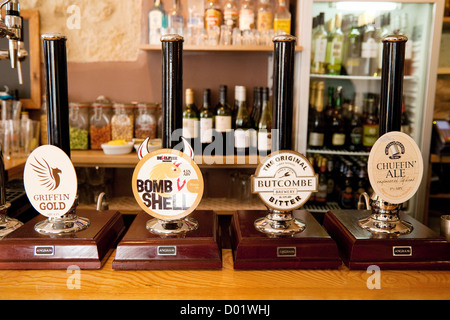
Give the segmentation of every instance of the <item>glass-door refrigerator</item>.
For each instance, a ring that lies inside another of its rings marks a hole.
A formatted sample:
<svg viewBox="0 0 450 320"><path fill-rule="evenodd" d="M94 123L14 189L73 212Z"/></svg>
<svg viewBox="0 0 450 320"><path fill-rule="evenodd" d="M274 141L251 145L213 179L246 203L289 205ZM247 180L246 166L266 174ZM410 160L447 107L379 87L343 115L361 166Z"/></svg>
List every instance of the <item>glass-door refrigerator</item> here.
<svg viewBox="0 0 450 320"><path fill-rule="evenodd" d="M335 208L351 209L356 208L360 192L371 192L367 172L367 160L371 147L378 136L378 117L381 76L381 39L388 34L402 34L407 36L403 90L402 131L407 133L415 140L422 152L424 163L424 173L421 186L415 196L404 205L405 212L422 221L425 196L434 102L437 68L443 13L443 1L397 1L393 2L369 1L299 1L303 17L298 28L303 48L300 73L297 78L302 86L298 98L296 141L297 149L306 155L314 164L319 177L319 190L306 205L310 211L324 211Z"/></svg>

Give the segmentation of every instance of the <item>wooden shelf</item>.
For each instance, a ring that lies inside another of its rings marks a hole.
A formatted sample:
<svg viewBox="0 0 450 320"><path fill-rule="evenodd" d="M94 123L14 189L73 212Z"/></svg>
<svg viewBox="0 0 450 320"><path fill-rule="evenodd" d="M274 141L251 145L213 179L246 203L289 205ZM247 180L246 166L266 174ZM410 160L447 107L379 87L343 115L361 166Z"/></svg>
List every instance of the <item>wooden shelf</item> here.
<svg viewBox="0 0 450 320"><path fill-rule="evenodd" d="M138 158L136 152L122 155L106 155L102 150L71 150L71 159L75 167L93 167L97 166L102 167L127 168L134 168L138 162ZM229 167L238 168L256 168L260 161L260 156L256 155L244 156L238 156L232 155L230 156L195 156L194 161L202 168L225 168Z"/></svg>
<svg viewBox="0 0 450 320"><path fill-rule="evenodd" d="M438 69L438 75L450 75L450 67L441 67L439 68Z"/></svg>
<svg viewBox="0 0 450 320"><path fill-rule="evenodd" d="M199 46L193 45L183 45L183 51L198 52L273 52L274 49L273 46L262 46L254 45L250 46L240 45L203 45ZM140 49L146 51L161 51L161 45L154 45L144 44L140 45ZM295 51L302 51L303 47L299 46L295 46Z"/></svg>

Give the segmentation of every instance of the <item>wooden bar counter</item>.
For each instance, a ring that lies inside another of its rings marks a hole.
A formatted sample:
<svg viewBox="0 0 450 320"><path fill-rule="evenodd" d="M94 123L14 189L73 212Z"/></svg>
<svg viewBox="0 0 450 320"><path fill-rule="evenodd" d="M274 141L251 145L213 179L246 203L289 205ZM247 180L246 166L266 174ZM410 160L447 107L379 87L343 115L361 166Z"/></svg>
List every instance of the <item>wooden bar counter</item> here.
<svg viewBox="0 0 450 320"><path fill-rule="evenodd" d="M380 271L380 289L368 289L367 282L373 274L365 271L354 271L342 266L336 270L284 270L238 271L233 269L231 249L223 249L223 269L190 271L186 270L126 271L112 270L114 250L101 270L80 270L78 274L64 270L0 270L0 299L42 300L53 299L63 300L68 299L95 299L108 300L113 299L154 300L271 300L328 299L381 299L385 300L408 299L435 299L450 300L450 271ZM77 284L74 278L80 279ZM71 287L78 285L79 289Z"/></svg>

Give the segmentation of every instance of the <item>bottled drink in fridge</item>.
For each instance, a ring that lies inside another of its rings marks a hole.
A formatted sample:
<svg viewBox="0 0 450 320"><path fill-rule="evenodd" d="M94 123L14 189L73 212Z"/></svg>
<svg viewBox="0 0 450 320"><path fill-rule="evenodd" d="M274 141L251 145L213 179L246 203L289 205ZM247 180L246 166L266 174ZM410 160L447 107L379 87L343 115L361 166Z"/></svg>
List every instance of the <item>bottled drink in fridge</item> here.
<svg viewBox="0 0 450 320"><path fill-rule="evenodd" d="M313 46L311 54L312 54L312 58L311 73L322 74L326 74L326 59L327 37L327 33L324 26L324 13L320 13L317 21L318 25L316 32L313 34L312 39Z"/></svg>
<svg viewBox="0 0 450 320"><path fill-rule="evenodd" d="M367 76L375 76L377 73L378 64L377 60L378 52L378 43L376 37L376 30L373 21L369 21L369 22L366 26L365 30L362 37L361 52L361 74Z"/></svg>
<svg viewBox="0 0 450 320"><path fill-rule="evenodd" d="M344 122L342 116L343 91L343 89L340 85L336 89L336 99L334 108L330 123L329 129L331 134L331 138L329 142L329 148L334 149L342 149L345 147L346 139Z"/></svg>
<svg viewBox="0 0 450 320"><path fill-rule="evenodd" d="M335 26L333 30L329 33L327 42L326 57L327 73L333 75L339 75L341 72L343 54L344 44L344 36L341 29L342 21L342 16L339 12L335 17Z"/></svg>
<svg viewBox="0 0 450 320"><path fill-rule="evenodd" d="M347 41L347 49L345 65L346 73L349 75L360 75L361 53L361 34L359 29L358 20L358 16L353 16L352 21L351 28L347 36L346 43Z"/></svg>
<svg viewBox="0 0 450 320"><path fill-rule="evenodd" d="M314 105L314 109L311 110L313 115L310 120L309 131L309 136L308 143L309 147L315 149L319 149L324 147L325 128L323 108L324 84L323 80L317 83L316 94L316 99Z"/></svg>

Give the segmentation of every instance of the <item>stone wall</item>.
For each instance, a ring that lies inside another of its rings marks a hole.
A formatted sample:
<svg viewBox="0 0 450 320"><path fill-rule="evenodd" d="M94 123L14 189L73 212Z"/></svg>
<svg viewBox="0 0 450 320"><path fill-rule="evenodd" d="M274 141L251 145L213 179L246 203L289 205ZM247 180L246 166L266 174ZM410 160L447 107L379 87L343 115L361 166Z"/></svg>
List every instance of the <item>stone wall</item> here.
<svg viewBox="0 0 450 320"><path fill-rule="evenodd" d="M20 0L20 8L40 11L41 34L48 32L58 32L67 36L68 62L86 62L133 61L137 59L139 42L141 30L141 18L142 0L25 0Z"/></svg>

